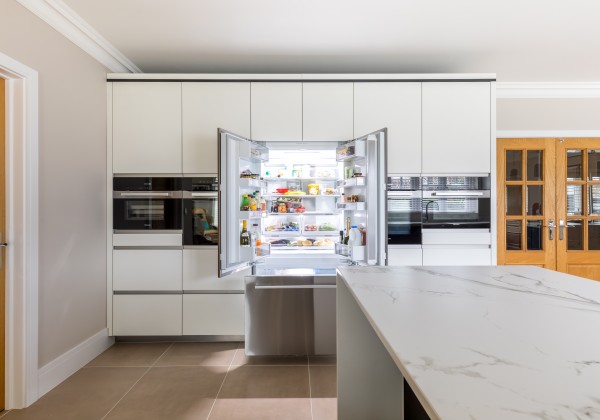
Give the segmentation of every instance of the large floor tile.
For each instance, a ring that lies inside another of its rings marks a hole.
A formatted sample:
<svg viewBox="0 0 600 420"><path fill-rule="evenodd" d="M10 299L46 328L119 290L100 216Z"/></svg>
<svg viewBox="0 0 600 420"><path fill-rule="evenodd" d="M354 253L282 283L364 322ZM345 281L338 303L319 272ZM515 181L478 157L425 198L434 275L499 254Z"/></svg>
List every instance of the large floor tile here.
<svg viewBox="0 0 600 420"><path fill-rule="evenodd" d="M212 367L155 367L150 370L109 414L106 419L114 420L123 419L121 420L142 419L146 420L171 419L183 420L192 419L205 419L208 415L227 371L227 367L220 366Z"/></svg>
<svg viewBox="0 0 600 420"><path fill-rule="evenodd" d="M174 343L160 359L155 366L230 366L239 344L234 342L218 343L207 343L183 342L181 343Z"/></svg>
<svg viewBox="0 0 600 420"><path fill-rule="evenodd" d="M337 419L337 366L314 366L310 365L310 379L313 419L316 420L333 420Z"/></svg>
<svg viewBox="0 0 600 420"><path fill-rule="evenodd" d="M218 399L208 420L312 420L309 398L298 398L294 399L286 398L277 398L251 399L246 398L242 399Z"/></svg>
<svg viewBox="0 0 600 420"><path fill-rule="evenodd" d="M152 366L172 343L116 343L89 363L87 366Z"/></svg>
<svg viewBox="0 0 600 420"><path fill-rule="evenodd" d="M11 410L3 419L10 420L97 420L102 418L148 369L143 367L125 368L108 367L106 368L85 368L80 370L28 408L20 410Z"/></svg>
<svg viewBox="0 0 600 420"><path fill-rule="evenodd" d="M266 366L273 365L289 365L293 366L298 365L307 365L308 361L308 356L246 356L243 347L236 353L232 365L262 365Z"/></svg>

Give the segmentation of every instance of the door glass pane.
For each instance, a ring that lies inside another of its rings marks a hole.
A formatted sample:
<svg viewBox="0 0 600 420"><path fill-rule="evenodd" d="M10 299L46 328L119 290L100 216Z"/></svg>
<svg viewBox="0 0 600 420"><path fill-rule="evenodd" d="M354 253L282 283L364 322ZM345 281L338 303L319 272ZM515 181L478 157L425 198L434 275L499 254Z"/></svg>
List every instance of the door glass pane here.
<svg viewBox="0 0 600 420"><path fill-rule="evenodd" d="M567 150L567 180L582 180L582 156L582 150Z"/></svg>
<svg viewBox="0 0 600 420"><path fill-rule="evenodd" d="M527 215L542 215L543 197L543 185L527 185Z"/></svg>
<svg viewBox="0 0 600 420"><path fill-rule="evenodd" d="M588 222L588 250L600 250L600 220L592 220Z"/></svg>
<svg viewBox="0 0 600 420"><path fill-rule="evenodd" d="M527 180L532 181L539 181L543 180L543 150L527 150Z"/></svg>
<svg viewBox="0 0 600 420"><path fill-rule="evenodd" d="M600 215L600 185L589 185L588 194L588 215Z"/></svg>
<svg viewBox="0 0 600 420"><path fill-rule="evenodd" d="M582 193L582 185L567 185L567 215L581 215L583 206Z"/></svg>
<svg viewBox="0 0 600 420"><path fill-rule="evenodd" d="M522 188L519 184L515 186L506 186L506 215L522 215Z"/></svg>
<svg viewBox="0 0 600 420"><path fill-rule="evenodd" d="M506 220L506 250L521 250L522 248L521 238L522 226L522 220Z"/></svg>
<svg viewBox="0 0 600 420"><path fill-rule="evenodd" d="M600 180L600 150L588 150L588 180Z"/></svg>
<svg viewBox="0 0 600 420"><path fill-rule="evenodd" d="M542 241L543 237L543 233L542 228L543 230L542 220L538 221L527 221L527 250L542 250L543 248Z"/></svg>
<svg viewBox="0 0 600 420"><path fill-rule="evenodd" d="M509 181L522 180L522 151L518 150L506 150L506 180Z"/></svg>
<svg viewBox="0 0 600 420"><path fill-rule="evenodd" d="M583 250L583 224L581 220L570 220L567 224L567 250Z"/></svg>

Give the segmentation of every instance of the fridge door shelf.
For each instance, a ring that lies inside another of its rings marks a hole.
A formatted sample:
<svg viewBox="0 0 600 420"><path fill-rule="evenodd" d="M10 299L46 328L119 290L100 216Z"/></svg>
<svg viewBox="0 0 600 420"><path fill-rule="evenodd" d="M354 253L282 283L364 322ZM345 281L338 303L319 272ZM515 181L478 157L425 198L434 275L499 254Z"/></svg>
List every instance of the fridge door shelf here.
<svg viewBox="0 0 600 420"><path fill-rule="evenodd" d="M261 188L263 182L259 179L249 178L240 178L239 183L240 188Z"/></svg>
<svg viewBox="0 0 600 420"><path fill-rule="evenodd" d="M357 158L364 158L366 155L366 145L364 141L353 141L344 144L336 148L336 160L339 162L345 161Z"/></svg>
<svg viewBox="0 0 600 420"><path fill-rule="evenodd" d="M309 194L301 195L296 195L274 194L265 194L261 197L272 199L285 198L298 198L302 199L309 198L314 198L335 197L339 197L342 195L338 194L330 194L308 195Z"/></svg>
<svg viewBox="0 0 600 420"><path fill-rule="evenodd" d="M322 182L334 182L338 180L338 178L322 178L316 177L288 178L279 177L275 178L264 178L264 181L271 182L288 182L286 181L295 182L313 182L317 183Z"/></svg>
<svg viewBox="0 0 600 420"><path fill-rule="evenodd" d="M297 212L289 213L266 213L265 217L280 216L336 216L340 214L340 212L338 211L334 212L330 212L308 211L304 211L306 212L301 212L295 213Z"/></svg>
<svg viewBox="0 0 600 420"><path fill-rule="evenodd" d="M362 186L366 186L366 179L363 175L359 177L355 177L341 180L338 181L338 187L349 187Z"/></svg>
<svg viewBox="0 0 600 420"><path fill-rule="evenodd" d="M337 203L337 207L338 209L351 210L366 210L366 203L364 202L352 202L348 203Z"/></svg>
<svg viewBox="0 0 600 420"><path fill-rule="evenodd" d="M241 211L240 209L239 215L239 219L245 219L249 220L254 219L260 219L266 215L266 212L258 211Z"/></svg>
<svg viewBox="0 0 600 420"><path fill-rule="evenodd" d="M360 261L365 260L366 250L366 246L351 246L337 243L335 246L336 253L340 255L348 257L352 259L352 261Z"/></svg>

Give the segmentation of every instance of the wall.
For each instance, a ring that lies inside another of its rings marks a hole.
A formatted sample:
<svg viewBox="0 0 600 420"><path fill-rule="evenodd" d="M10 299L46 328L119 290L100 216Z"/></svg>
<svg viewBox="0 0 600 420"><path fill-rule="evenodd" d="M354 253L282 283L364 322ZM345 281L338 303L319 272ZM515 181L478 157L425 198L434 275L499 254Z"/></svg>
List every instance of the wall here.
<svg viewBox="0 0 600 420"><path fill-rule="evenodd" d="M40 227L39 250L39 365L41 367L106 327L106 180L106 69L96 61L14 0L4 0L0 17L0 51L39 72L39 219Z"/></svg>
<svg viewBox="0 0 600 420"><path fill-rule="evenodd" d="M600 130L600 99L596 98L584 99L497 99L497 130Z"/></svg>

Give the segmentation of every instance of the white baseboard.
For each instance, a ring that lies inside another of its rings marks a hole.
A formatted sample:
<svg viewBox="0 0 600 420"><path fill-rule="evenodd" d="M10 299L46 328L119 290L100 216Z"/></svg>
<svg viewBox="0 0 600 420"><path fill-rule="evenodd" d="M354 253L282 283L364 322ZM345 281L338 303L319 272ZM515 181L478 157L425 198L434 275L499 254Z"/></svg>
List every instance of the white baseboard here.
<svg viewBox="0 0 600 420"><path fill-rule="evenodd" d="M38 370L38 390L40 398L88 363L108 348L114 343L114 338L108 336L108 329L103 329L97 333L50 362Z"/></svg>

